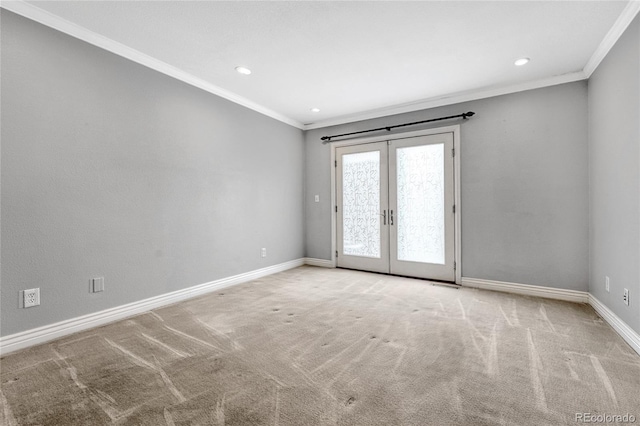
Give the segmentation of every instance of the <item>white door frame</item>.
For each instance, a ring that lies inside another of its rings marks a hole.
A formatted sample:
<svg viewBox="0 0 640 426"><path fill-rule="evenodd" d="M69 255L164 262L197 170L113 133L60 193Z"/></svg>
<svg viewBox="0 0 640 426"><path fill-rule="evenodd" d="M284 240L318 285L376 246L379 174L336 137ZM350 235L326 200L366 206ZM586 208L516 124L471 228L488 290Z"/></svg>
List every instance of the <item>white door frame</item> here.
<svg viewBox="0 0 640 426"><path fill-rule="evenodd" d="M336 148L340 147L384 141L402 138L431 135L443 133L453 133L455 155L454 156L454 197L456 209L455 210L455 260L456 264L455 275L455 282L461 285L462 270L461 247L461 213L462 209L460 193L460 124L450 126L407 132L368 137L359 138L342 141L330 142L331 150L330 149L331 185L331 257L332 267L336 268L337 230L336 205Z"/></svg>

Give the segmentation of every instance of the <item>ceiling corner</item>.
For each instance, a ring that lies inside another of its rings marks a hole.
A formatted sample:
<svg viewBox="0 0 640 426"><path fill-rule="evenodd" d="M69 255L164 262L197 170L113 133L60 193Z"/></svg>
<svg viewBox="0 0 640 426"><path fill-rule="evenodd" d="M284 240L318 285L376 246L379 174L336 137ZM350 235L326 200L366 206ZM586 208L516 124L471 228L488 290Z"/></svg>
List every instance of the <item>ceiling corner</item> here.
<svg viewBox="0 0 640 426"><path fill-rule="evenodd" d="M586 64L583 70L587 78L589 78L617 41L634 19L640 11L640 0L630 0L612 27L606 35Z"/></svg>
<svg viewBox="0 0 640 426"><path fill-rule="evenodd" d="M225 99L292 126L302 130L306 127L300 122L215 85L180 69L118 42L62 18L22 0L0 1L0 7L51 28L110 52L166 75Z"/></svg>

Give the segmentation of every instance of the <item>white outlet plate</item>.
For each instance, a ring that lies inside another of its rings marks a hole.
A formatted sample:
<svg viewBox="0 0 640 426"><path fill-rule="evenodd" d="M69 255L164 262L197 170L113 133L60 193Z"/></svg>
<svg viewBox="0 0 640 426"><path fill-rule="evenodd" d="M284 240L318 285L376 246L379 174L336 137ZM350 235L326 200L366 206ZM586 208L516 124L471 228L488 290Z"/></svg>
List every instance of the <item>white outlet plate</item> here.
<svg viewBox="0 0 640 426"><path fill-rule="evenodd" d="M40 292L38 287L33 289L23 290L23 304L24 308L34 307L40 305Z"/></svg>
<svg viewBox="0 0 640 426"><path fill-rule="evenodd" d="M610 280L608 276L605 276L605 288L607 292L610 292Z"/></svg>
<svg viewBox="0 0 640 426"><path fill-rule="evenodd" d="M267 252L266 248L262 248L261 251L261 257L265 258L267 256Z"/></svg>
<svg viewBox="0 0 640 426"><path fill-rule="evenodd" d="M625 288L624 290L623 297L623 301L625 304L625 305L629 306L629 290Z"/></svg>
<svg viewBox="0 0 640 426"><path fill-rule="evenodd" d="M320 201L319 196L320 195L315 195L315 202L319 202Z"/></svg>

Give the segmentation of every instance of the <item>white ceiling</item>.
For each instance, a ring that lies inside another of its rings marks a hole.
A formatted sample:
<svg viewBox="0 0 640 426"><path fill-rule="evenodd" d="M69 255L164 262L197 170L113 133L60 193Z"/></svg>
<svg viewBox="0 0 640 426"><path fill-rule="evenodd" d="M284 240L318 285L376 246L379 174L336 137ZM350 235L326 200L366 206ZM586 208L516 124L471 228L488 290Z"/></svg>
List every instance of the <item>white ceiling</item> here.
<svg viewBox="0 0 640 426"><path fill-rule="evenodd" d="M435 100L467 93L491 92L503 88L521 88L587 78L583 70L609 32L629 8L628 1L388 1L384 2L310 1L273 2L169 1L31 1L21 9L37 7L78 26L91 38L93 32L147 55L159 65L161 60L187 81L191 79L227 97L300 127L310 128L366 117L419 108ZM239 64L254 71L250 76L243 76L233 70ZM530 57L532 62L520 68L512 64L519 57ZM311 107L321 108L321 113L311 113Z"/></svg>

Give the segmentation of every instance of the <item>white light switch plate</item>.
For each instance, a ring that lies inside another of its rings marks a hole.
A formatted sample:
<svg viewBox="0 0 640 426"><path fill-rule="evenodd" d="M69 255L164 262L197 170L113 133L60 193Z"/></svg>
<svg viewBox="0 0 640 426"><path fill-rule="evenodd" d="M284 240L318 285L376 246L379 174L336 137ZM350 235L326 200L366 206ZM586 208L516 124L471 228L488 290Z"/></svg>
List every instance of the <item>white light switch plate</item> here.
<svg viewBox="0 0 640 426"><path fill-rule="evenodd" d="M97 278L93 278L92 281L92 292L95 293L104 291L104 277L99 277Z"/></svg>

